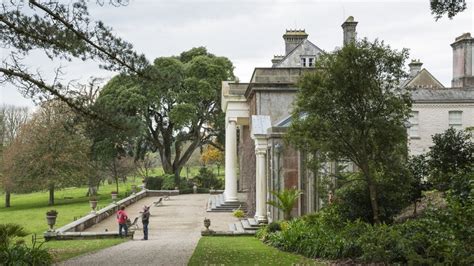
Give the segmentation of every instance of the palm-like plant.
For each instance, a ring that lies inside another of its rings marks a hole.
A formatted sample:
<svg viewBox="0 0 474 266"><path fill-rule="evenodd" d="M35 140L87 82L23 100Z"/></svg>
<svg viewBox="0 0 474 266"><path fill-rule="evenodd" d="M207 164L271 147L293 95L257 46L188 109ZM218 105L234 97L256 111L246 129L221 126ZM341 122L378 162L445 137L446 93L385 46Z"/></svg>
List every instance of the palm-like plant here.
<svg viewBox="0 0 474 266"><path fill-rule="evenodd" d="M299 196L303 193L299 190L295 189L286 189L281 192L272 191L271 193L275 196L277 197L278 201L269 201L266 203L277 208L284 212L284 220L290 220L291 218L291 212L293 208L293 207L299 198Z"/></svg>
<svg viewBox="0 0 474 266"><path fill-rule="evenodd" d="M24 237L28 234L21 225L10 223L6 224L0 224L0 249L5 248L9 246L11 240L17 237Z"/></svg>

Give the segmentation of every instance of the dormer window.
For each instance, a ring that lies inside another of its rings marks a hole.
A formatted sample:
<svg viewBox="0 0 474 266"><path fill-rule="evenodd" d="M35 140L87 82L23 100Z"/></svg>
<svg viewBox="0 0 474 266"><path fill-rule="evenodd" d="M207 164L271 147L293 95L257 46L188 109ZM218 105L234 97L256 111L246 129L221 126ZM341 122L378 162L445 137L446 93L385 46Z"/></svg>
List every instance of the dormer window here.
<svg viewBox="0 0 474 266"><path fill-rule="evenodd" d="M301 66L304 67L314 67L314 63L315 59L314 57L303 56L305 57L301 57Z"/></svg>

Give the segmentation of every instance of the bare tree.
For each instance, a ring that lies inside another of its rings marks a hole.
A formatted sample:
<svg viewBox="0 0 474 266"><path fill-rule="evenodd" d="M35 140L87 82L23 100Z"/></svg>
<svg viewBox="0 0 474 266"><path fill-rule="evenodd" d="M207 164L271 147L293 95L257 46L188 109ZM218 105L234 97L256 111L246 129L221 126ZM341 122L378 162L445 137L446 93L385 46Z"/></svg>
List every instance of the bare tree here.
<svg viewBox="0 0 474 266"><path fill-rule="evenodd" d="M28 121L29 113L28 107L21 107L10 105L4 105L0 107L0 147L3 152L3 148L9 146L17 135L22 125L23 125ZM7 176L3 175L3 155L0 164L0 178L1 184L5 193L5 207L11 207L11 189L13 185L11 181Z"/></svg>

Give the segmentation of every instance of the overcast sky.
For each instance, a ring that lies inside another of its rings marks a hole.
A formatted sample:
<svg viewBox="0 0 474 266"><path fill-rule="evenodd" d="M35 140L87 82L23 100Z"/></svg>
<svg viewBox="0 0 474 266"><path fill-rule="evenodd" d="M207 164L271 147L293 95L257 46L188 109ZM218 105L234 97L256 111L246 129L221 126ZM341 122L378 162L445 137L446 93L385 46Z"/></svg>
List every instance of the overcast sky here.
<svg viewBox="0 0 474 266"><path fill-rule="evenodd" d="M100 19L113 28L116 34L134 45L137 51L145 54L150 61L157 57L175 55L196 46L205 46L212 53L230 58L235 66L235 73L243 83L248 81L255 67L270 67L273 55L284 53L284 44L282 36L286 29L305 29L309 35L308 39L325 51L331 51L342 45L342 30L341 25L346 18L351 15L358 21L357 30L359 38L366 37L371 40L377 38L383 40L394 49L410 48L410 59L420 59L428 70L446 86L450 86L452 75L452 51L450 45L456 37L466 32L473 32L474 21L472 0L468 2L468 9L451 20L443 18L436 22L430 13L429 0L395 1L356 1L264 0L258 1L224 0L131 0L128 6L118 8L97 6L91 1L90 9L91 17ZM114 73L99 70L94 63L75 62L66 65L67 79L87 80L90 76L112 77ZM12 86L4 86L0 91L0 103L34 106L31 100L23 98ZM39 69L43 72L50 72L53 64L41 56L33 55L28 59L33 69ZM8 54L4 49L2 58Z"/></svg>

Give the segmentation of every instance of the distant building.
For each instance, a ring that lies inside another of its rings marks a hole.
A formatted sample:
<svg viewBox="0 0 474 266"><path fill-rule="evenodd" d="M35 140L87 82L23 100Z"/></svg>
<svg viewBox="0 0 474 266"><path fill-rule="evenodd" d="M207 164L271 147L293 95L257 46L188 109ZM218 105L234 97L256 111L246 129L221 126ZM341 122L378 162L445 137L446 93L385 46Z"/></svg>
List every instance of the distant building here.
<svg viewBox="0 0 474 266"><path fill-rule="evenodd" d="M285 44L285 55L276 55L271 61L273 67L263 68L255 68L249 83L237 83L230 81L222 82L222 108L226 114L225 165L225 188L223 205L238 202L237 191L247 192L248 211L255 216L256 222L266 222L283 218L281 211L267 205L267 201L275 198L269 191L280 191L286 188L298 188L304 193L293 211L293 215L302 215L320 210L322 199L328 195L319 195L318 180L305 165L305 154L285 144L282 138L291 122L292 105L298 89L296 84L301 74L314 70L315 62L324 51L308 39L308 34L303 30L287 30L283 36ZM450 126L457 128L465 128L474 125L474 115L473 40L469 34L464 34L452 44L454 56L454 71L452 88L446 88L427 70L421 68L422 64L419 60L410 62L410 77L400 85L412 91L414 104L409 130L411 154L424 153L431 144L431 135L442 132ZM344 44L355 40L357 22L350 16L342 25L343 30ZM325 167L325 171L336 172L336 164L328 163ZM351 162L345 164L350 168Z"/></svg>

